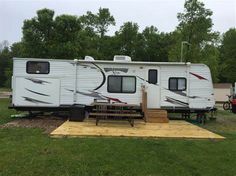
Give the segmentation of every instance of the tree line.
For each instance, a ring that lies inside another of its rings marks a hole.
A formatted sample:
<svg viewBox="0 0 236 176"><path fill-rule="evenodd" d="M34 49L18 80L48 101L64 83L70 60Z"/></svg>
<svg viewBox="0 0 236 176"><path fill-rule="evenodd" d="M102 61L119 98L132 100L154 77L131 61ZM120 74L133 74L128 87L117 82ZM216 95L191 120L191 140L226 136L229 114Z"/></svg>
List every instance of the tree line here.
<svg viewBox="0 0 236 176"><path fill-rule="evenodd" d="M0 44L0 87L10 87L12 68L12 57L48 58L61 59L81 59L88 55L93 56L95 59L112 60L114 55L128 55L135 61L166 62L179 62L181 59L181 45L184 40L185 45L183 45L182 56L184 62L199 63L205 63L211 68L212 77L214 82L230 82L232 83L236 81L236 28L230 28L226 33L221 34L212 30L213 24L211 17L213 13L210 9L205 8L204 3L197 0L187 0L184 5L184 11L176 15L179 23L174 31L167 33L161 32L154 26L149 26L140 32L137 22L125 22L115 34L111 36L106 35L110 26L116 25L115 19L110 12L108 8L99 8L97 13L88 12L81 16L68 15L66 14L55 16L54 11L50 9L41 9L37 11L37 15L33 18L25 20L22 29L23 36L21 41L14 43L9 47L5 41Z"/></svg>

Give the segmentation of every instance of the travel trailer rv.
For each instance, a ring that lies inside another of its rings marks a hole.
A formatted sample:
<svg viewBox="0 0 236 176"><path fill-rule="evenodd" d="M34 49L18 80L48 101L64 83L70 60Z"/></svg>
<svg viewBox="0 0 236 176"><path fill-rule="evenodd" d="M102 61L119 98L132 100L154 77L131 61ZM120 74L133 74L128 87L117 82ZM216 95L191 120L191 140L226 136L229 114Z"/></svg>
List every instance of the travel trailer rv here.
<svg viewBox="0 0 236 176"><path fill-rule="evenodd" d="M203 64L198 64L174 62L137 62L131 61L131 58L127 56L114 56L114 61L100 60L95 60L91 57L87 57L83 60L37 59L35 58L13 58L12 97L12 103L11 107L20 110L34 111L45 110L50 111L67 110L76 105L85 108L90 107L95 100L108 100L112 102L119 103L134 104L139 105L142 101L142 89L144 86L147 93L147 107L164 109L168 111L183 112L206 112L212 110L215 104L213 90L211 75L209 68Z"/></svg>

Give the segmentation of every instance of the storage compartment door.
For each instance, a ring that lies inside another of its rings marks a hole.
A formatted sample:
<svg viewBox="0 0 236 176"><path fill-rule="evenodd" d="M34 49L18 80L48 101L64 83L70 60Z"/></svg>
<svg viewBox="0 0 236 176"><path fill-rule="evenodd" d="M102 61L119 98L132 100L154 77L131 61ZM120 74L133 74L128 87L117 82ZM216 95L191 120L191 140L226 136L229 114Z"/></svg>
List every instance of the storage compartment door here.
<svg viewBox="0 0 236 176"><path fill-rule="evenodd" d="M60 81L59 79L51 78L44 78L36 77L38 78L32 77L16 77L15 80L14 101L14 105L17 106L29 106L36 107L34 106L46 107L51 106L49 107L54 107L59 106L60 88Z"/></svg>

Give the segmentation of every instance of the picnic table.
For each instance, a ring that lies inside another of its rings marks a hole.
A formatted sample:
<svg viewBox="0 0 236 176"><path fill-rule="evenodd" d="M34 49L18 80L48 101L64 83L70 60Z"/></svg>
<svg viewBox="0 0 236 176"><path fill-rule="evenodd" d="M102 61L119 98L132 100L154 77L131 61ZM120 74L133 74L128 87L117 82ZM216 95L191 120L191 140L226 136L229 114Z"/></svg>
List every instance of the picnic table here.
<svg viewBox="0 0 236 176"><path fill-rule="evenodd" d="M133 128L134 124L134 118L138 117L142 117L142 115L136 111L138 110L136 109L140 109L140 106L135 104L116 103L99 102L95 102L90 105L94 106L93 112L89 113L90 116L95 116L96 118L96 125L98 125L99 120L103 119L107 119L107 117L125 117L126 121L127 119L128 121Z"/></svg>

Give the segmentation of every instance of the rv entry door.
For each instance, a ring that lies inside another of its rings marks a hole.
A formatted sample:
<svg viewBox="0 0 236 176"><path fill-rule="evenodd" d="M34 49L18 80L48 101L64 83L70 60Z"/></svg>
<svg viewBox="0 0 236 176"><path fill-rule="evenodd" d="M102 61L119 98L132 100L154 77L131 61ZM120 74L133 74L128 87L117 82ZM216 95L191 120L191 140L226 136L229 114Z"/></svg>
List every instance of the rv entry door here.
<svg viewBox="0 0 236 176"><path fill-rule="evenodd" d="M160 72L159 71L159 67L149 67L147 70L147 77L148 83L146 84L147 98L147 107L150 108L160 108L160 95L159 76Z"/></svg>

